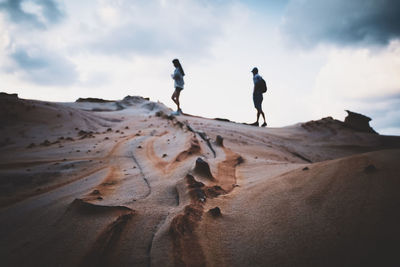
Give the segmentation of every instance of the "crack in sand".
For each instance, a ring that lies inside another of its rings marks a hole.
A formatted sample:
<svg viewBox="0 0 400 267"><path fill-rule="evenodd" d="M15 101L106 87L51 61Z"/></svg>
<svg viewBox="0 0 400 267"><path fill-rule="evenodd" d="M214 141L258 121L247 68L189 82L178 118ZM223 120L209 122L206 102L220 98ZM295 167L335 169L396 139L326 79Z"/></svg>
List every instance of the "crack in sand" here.
<svg viewBox="0 0 400 267"><path fill-rule="evenodd" d="M147 193L140 199L144 199L148 197L151 193L151 186L148 179L147 179L142 167L139 163L133 152L134 150L132 144L132 149L130 151L130 158L133 160L140 172L140 174L146 185L148 190ZM135 199L133 200L137 200L139 199Z"/></svg>
<svg viewBox="0 0 400 267"><path fill-rule="evenodd" d="M116 186L120 182L118 182L122 177L119 165L120 164L116 163L109 167L110 171L106 178L102 182L101 184L96 187L97 192L94 196L87 198L94 200L98 199L102 200L102 196L99 192L106 192L107 195L114 191ZM127 158L131 159L136 165L139 170L141 177L145 183L147 188L145 195L139 198L135 198L131 201L136 201L140 199L144 199L148 197L151 193L151 186L148 179L144 173L143 169L136 157L134 153L133 143L128 151L129 155ZM116 158L116 155L119 150L121 145L131 140L136 137L136 135L132 135L117 143L111 150L105 158L107 158L109 163L113 158Z"/></svg>

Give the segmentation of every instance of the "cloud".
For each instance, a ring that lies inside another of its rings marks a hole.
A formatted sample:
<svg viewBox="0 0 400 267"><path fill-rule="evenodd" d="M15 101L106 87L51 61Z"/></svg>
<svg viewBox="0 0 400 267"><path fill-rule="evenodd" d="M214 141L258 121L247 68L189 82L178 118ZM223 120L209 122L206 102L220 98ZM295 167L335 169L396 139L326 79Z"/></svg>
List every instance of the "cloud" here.
<svg viewBox="0 0 400 267"><path fill-rule="evenodd" d="M62 17L62 14L53 0L38 0L34 1L22 0L13 1L7 0L5 1L0 1L0 13L7 13L5 14L0 14L0 56L2 63L0 71L7 75L11 75L21 80L21 82L26 82L37 85L54 86L54 85L67 86L73 84L78 80L79 76L75 66L68 58L66 51L62 48L63 42L60 36L63 36L57 27L47 27L48 25L59 22Z"/></svg>
<svg viewBox="0 0 400 267"><path fill-rule="evenodd" d="M286 12L284 16L282 28L283 32L288 35L291 41L306 47L310 46L312 47L319 43L331 43L339 45L386 45L392 40L400 37L400 2L395 0L328 0L324 1L316 0L292 0L287 7Z"/></svg>
<svg viewBox="0 0 400 267"><path fill-rule="evenodd" d="M320 70L315 79L314 92L311 100L314 104L315 113L336 116L344 115L343 110L347 109L367 115L373 119L372 124L375 129L379 132L383 129L395 126L400 127L400 114L399 110L400 100L400 41L392 41L388 46L375 52L373 49L361 48L332 49L325 64Z"/></svg>
<svg viewBox="0 0 400 267"><path fill-rule="evenodd" d="M7 0L0 3L0 12L5 12L8 16L11 21L18 24L22 24L32 26L36 28L43 29L47 28L48 25L56 23L60 21L63 16L63 14L56 3L52 0Z"/></svg>
<svg viewBox="0 0 400 267"><path fill-rule="evenodd" d="M368 101L372 100L390 98L397 94L400 94L400 41L394 41L387 47L377 52L367 48L345 49L333 49L330 53L326 63L320 70L316 78L316 85L321 95L334 95L343 99Z"/></svg>
<svg viewBox="0 0 400 267"><path fill-rule="evenodd" d="M364 111L369 111L372 116L373 121L372 119L371 123L374 128L379 130L377 131L382 134L394 135L400 135L400 111L398 107L400 106L400 94L391 98L383 99L379 99L376 104L375 102L372 107L364 107Z"/></svg>
<svg viewBox="0 0 400 267"><path fill-rule="evenodd" d="M8 68L8 72L14 73L25 79L40 85L60 85L67 86L76 82L79 76L74 65L71 62L51 51L45 51L41 49L34 49L30 48L30 51L19 48L10 54L10 58L12 59L13 65Z"/></svg>
<svg viewBox="0 0 400 267"><path fill-rule="evenodd" d="M227 4L231 1L175 1L123 1L119 4L102 3L97 9L96 14L98 20L95 24L98 30L90 32L94 38L89 41L88 48L101 53L109 53L122 56L133 54L159 55L166 52L179 53L201 53L208 50L212 43L223 34L223 25L232 15L235 5Z"/></svg>
<svg viewBox="0 0 400 267"><path fill-rule="evenodd" d="M116 62L125 68L139 57L173 56L187 59L198 57L211 49L214 42L223 35L223 27L233 18L232 11L236 6L229 4L232 0L212 1L182 0L160 1L128 1L124 0L114 1L67 2L63 7L67 16L65 22L55 27L47 27L48 24L59 22L63 15L54 0L15 0L0 1L0 12L5 13L9 16L0 16L1 20L5 22L9 29L4 34L9 40L9 45L4 51L4 57L12 64L7 64L8 72L15 73L23 80L42 85L70 85L78 80L85 84L99 73L105 73L106 66L96 64L90 59L107 57L107 65L116 66ZM116 72L114 67L110 72L110 78ZM32 27L40 29L39 31L32 31ZM117 58L123 59L123 65ZM19 27L12 27L14 23Z"/></svg>

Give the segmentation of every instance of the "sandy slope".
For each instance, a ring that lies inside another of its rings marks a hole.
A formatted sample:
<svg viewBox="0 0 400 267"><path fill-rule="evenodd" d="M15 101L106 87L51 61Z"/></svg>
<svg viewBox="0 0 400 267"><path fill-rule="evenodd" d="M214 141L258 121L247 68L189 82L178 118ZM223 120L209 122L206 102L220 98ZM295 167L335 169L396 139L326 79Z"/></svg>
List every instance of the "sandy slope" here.
<svg viewBox="0 0 400 267"><path fill-rule="evenodd" d="M0 254L3 266L369 266L398 266L400 262L396 257L397 244L400 240L399 221L399 174L400 138L356 132L329 118L283 128L257 128L246 125L188 116L169 117L170 110L160 103L154 103L139 97L128 97L121 101L100 103L49 103L2 96L0 106ZM219 134L224 142L215 142Z"/></svg>

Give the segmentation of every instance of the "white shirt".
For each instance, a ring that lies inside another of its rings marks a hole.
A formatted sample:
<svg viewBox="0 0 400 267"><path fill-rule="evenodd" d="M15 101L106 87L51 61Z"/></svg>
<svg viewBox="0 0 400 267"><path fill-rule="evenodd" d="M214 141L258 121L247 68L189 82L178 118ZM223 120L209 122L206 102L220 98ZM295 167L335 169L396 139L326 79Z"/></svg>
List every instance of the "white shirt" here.
<svg viewBox="0 0 400 267"><path fill-rule="evenodd" d="M180 71L179 68L176 68L173 74L171 74L171 76L174 80L175 81L174 86L177 87L184 88L184 83L183 76Z"/></svg>

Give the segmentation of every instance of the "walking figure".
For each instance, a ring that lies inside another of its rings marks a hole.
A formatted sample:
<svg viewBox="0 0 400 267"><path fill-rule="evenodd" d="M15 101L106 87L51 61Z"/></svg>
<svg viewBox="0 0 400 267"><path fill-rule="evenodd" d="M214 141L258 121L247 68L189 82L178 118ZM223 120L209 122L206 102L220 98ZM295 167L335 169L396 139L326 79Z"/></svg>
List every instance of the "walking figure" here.
<svg viewBox="0 0 400 267"><path fill-rule="evenodd" d="M182 114L182 111L180 107L180 103L179 100L180 94L184 87L184 83L183 76L185 76L185 74L181 65L178 59L174 59L172 62L175 68L174 73L170 75L175 82L174 83L175 90L171 98L177 106L176 116L177 115Z"/></svg>
<svg viewBox="0 0 400 267"><path fill-rule="evenodd" d="M258 68L254 67L251 72L253 73L254 90L253 91L253 99L254 105L257 110L257 121L250 125L257 126L259 126L259 121L260 113L264 119L264 123L260 126L263 127L267 126L266 120L265 119L265 115L262 109L263 93L267 92L267 87L265 81L258 73Z"/></svg>

